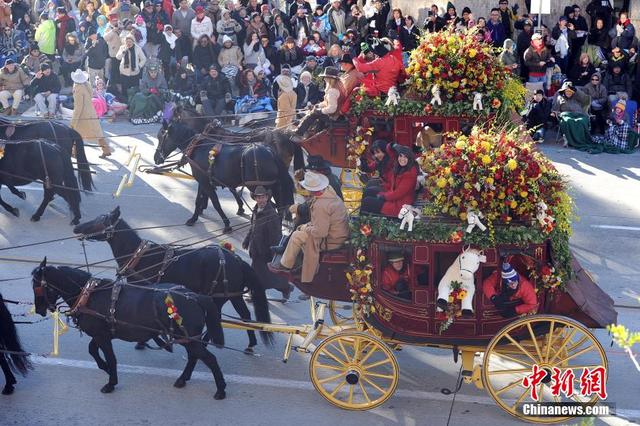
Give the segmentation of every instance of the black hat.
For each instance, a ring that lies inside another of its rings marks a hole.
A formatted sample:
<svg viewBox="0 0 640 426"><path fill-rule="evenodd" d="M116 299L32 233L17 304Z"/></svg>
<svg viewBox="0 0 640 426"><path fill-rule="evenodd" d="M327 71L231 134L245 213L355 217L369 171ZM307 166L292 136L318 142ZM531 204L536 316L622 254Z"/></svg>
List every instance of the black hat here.
<svg viewBox="0 0 640 426"><path fill-rule="evenodd" d="M353 60L350 54L348 53L344 53L346 54L343 54L338 62L340 63L344 63L353 64Z"/></svg>
<svg viewBox="0 0 640 426"><path fill-rule="evenodd" d="M211 64L213 65L210 65L208 70L211 71L209 70L214 70L219 71L217 66L215 64Z"/></svg>
<svg viewBox="0 0 640 426"><path fill-rule="evenodd" d="M388 253L387 257L387 261L390 262L401 261L405 260L404 254L402 251L398 250L393 250Z"/></svg>
<svg viewBox="0 0 640 426"><path fill-rule="evenodd" d="M38 43L35 42L31 44L29 49L31 50L29 51L33 51L35 50L39 51L40 49Z"/></svg>
<svg viewBox="0 0 640 426"><path fill-rule="evenodd" d="M261 185L260 185L255 188L253 192L250 193L251 198L255 200L257 196L266 196L270 198L272 194L270 190Z"/></svg>
<svg viewBox="0 0 640 426"><path fill-rule="evenodd" d="M381 57L385 56L389 51L385 46L385 45L381 40L377 38L373 38L370 45L371 47L371 51L378 56Z"/></svg>
<svg viewBox="0 0 640 426"><path fill-rule="evenodd" d="M537 89L535 93L536 95L539 94L544 96L544 94L545 94L543 89Z"/></svg>
<svg viewBox="0 0 640 426"><path fill-rule="evenodd" d="M319 155L312 155L307 157L307 164L303 169L310 171L316 171L320 172L329 171L332 166L332 164Z"/></svg>
<svg viewBox="0 0 640 426"><path fill-rule="evenodd" d="M372 144L370 149L372 153L375 150L379 150L385 153L386 153L386 150L388 143L386 140L382 139L376 139Z"/></svg>
<svg viewBox="0 0 640 426"><path fill-rule="evenodd" d="M330 66L325 68L323 73L319 75L319 77L324 78L329 78L338 79L339 77L339 69L335 67Z"/></svg>
<svg viewBox="0 0 640 426"><path fill-rule="evenodd" d="M464 7L462 11L462 15L463 14L467 13L470 14L472 13L470 8L468 7Z"/></svg>
<svg viewBox="0 0 640 426"><path fill-rule="evenodd" d="M51 69L51 67L49 63L42 63L40 66L40 71L44 71L48 69Z"/></svg>
<svg viewBox="0 0 640 426"><path fill-rule="evenodd" d="M395 144L393 148L397 153L399 155L403 155L405 156L411 161L415 159L415 155L413 151L410 147L406 146L405 145Z"/></svg>
<svg viewBox="0 0 640 426"><path fill-rule="evenodd" d="M16 64L16 61L13 59L10 58L5 61L5 65L14 64Z"/></svg>
<svg viewBox="0 0 640 426"><path fill-rule="evenodd" d="M58 7L57 10L58 13L67 13L66 8L61 6L62 7Z"/></svg>

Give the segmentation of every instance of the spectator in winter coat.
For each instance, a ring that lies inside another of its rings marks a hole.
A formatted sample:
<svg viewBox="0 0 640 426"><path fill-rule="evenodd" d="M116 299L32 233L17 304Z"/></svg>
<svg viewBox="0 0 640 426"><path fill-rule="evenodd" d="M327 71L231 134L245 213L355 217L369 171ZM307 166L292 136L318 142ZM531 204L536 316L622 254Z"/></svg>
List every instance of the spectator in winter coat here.
<svg viewBox="0 0 640 426"><path fill-rule="evenodd" d="M14 26L18 24L19 20L23 18L25 14L29 14L30 6L26 1L22 0L13 0L10 6L11 10L12 22Z"/></svg>
<svg viewBox="0 0 640 426"><path fill-rule="evenodd" d="M224 75L220 74L216 66L212 64L209 69L208 75L204 78L200 88L201 91L205 91L208 99L213 110L213 115L221 115L225 109L227 101L231 98L231 88L228 79L224 77Z"/></svg>
<svg viewBox="0 0 640 426"><path fill-rule="evenodd" d="M194 51L192 63L196 74L196 82L198 82L209 73L211 65L215 65L217 69L221 66L217 61L221 51L221 46L216 43L212 43L207 35L202 35L198 41Z"/></svg>
<svg viewBox="0 0 640 426"><path fill-rule="evenodd" d="M119 62L120 81L122 88L123 95L126 96L129 89L137 86L141 76L142 69L146 63L147 59L142 49L135 43L135 39L132 35L128 35L125 40L125 43L121 45L116 56L116 58Z"/></svg>
<svg viewBox="0 0 640 426"><path fill-rule="evenodd" d="M615 64L612 69L612 71L605 76L603 83L607 90L609 102L610 105L615 105L619 99L629 99L632 92L631 79L629 75L622 70L619 64Z"/></svg>
<svg viewBox="0 0 640 426"><path fill-rule="evenodd" d="M263 21L259 13L255 12L251 14L251 15L248 27L246 33L246 40L250 39L253 34L259 37L262 34L268 34L268 29L266 25Z"/></svg>
<svg viewBox="0 0 640 426"><path fill-rule="evenodd" d="M404 18L404 27L403 27L406 38L405 42L402 43L404 52L410 52L417 48L419 43L420 35L420 31L415 25L415 19L410 15Z"/></svg>
<svg viewBox="0 0 640 426"><path fill-rule="evenodd" d="M310 3L306 1L302 0L294 0L296 1L291 4L289 11L289 17L294 17L297 13L298 9L302 8L309 12L312 10Z"/></svg>
<svg viewBox="0 0 640 426"><path fill-rule="evenodd" d="M242 69L243 55L239 47L234 45L230 37L224 35L223 40L223 45L218 57L218 62L222 72L227 78L231 79L235 78Z"/></svg>
<svg viewBox="0 0 640 426"><path fill-rule="evenodd" d="M528 69L526 66L524 58L524 54L531 44L531 40L533 33L533 28L531 20L526 20L523 24L523 28L518 35L516 43L516 54L519 59L520 67L520 76L526 81L529 75L528 73Z"/></svg>
<svg viewBox="0 0 640 426"><path fill-rule="evenodd" d="M223 36L228 36L236 45L238 41L237 34L242 30L242 26L235 20L231 16L231 12L226 9L222 11L222 18L217 22L216 27L220 43L222 43Z"/></svg>
<svg viewBox="0 0 640 426"><path fill-rule="evenodd" d="M356 69L360 72L365 74L371 72L375 72L375 79L368 80L363 84L367 95L372 96L386 95L391 87L396 86L401 82L401 77L404 71L403 61L399 59L391 52L387 51L383 45L379 44L373 49L377 58L369 62L366 61L364 54L361 53L353 62Z"/></svg>
<svg viewBox="0 0 640 426"><path fill-rule="evenodd" d="M239 90L241 98L247 96L254 98L269 97L270 93L269 94L268 87L264 84L264 80L258 80L257 76L253 69L245 69L242 73L240 79Z"/></svg>
<svg viewBox="0 0 640 426"><path fill-rule="evenodd" d="M292 69L293 74L299 74L301 70L305 55L302 49L295 44L295 40L290 35L286 40L279 52L279 62L281 66L286 64Z"/></svg>
<svg viewBox="0 0 640 426"><path fill-rule="evenodd" d="M104 80L105 77L104 70L106 66L106 62L109 57L108 46L103 38L94 33L95 34L90 35L85 45L85 47L87 58L87 70L89 74L89 81L93 84L96 80L97 75Z"/></svg>
<svg viewBox="0 0 640 426"><path fill-rule="evenodd" d="M174 77L170 80L169 85L170 90L174 92L179 94L184 97L194 97L196 93L195 92L195 88L196 88L193 74L186 69L181 67L176 70Z"/></svg>
<svg viewBox="0 0 640 426"><path fill-rule="evenodd" d="M36 104L36 115L40 116L42 113L47 118L54 118L57 108L57 99L61 88L58 76L52 72L51 67L48 63L44 63L31 82L33 93L35 93L34 100Z"/></svg>
<svg viewBox="0 0 640 426"><path fill-rule="evenodd" d="M591 64L589 56L584 52L580 57L578 64L574 65L570 70L569 77L574 83L578 87L582 87L587 85L590 81L591 77L595 72L595 67Z"/></svg>
<svg viewBox="0 0 640 426"><path fill-rule="evenodd" d="M260 41L262 49L264 53L265 59L269 61L270 65L269 66L270 71L269 75L278 75L280 72L280 65L278 51L271 42L270 36L267 34L262 34L260 37Z"/></svg>
<svg viewBox="0 0 640 426"><path fill-rule="evenodd" d="M48 56L52 59L56 51L56 26L54 22L48 18L48 14L44 13L41 16L41 21L36 30L34 38L38 44L42 53Z"/></svg>
<svg viewBox="0 0 640 426"><path fill-rule="evenodd" d="M613 8L610 0L591 0L591 2L587 5L586 9L586 13L590 16L591 20L591 28L595 27L595 23L598 18L602 19L606 33L610 29L612 24L612 20Z"/></svg>
<svg viewBox="0 0 640 426"><path fill-rule="evenodd" d="M595 134L601 134L604 130L606 111L608 111L608 95L606 87L602 83L600 73L593 73L589 84L585 85L582 90L585 94L591 97L591 112L595 117L595 121L591 131Z"/></svg>
<svg viewBox="0 0 640 426"><path fill-rule="evenodd" d="M310 107L318 103L322 100L322 95L317 85L313 82L311 74L307 71L303 71L300 75L298 84L296 88L297 100L297 109L299 110Z"/></svg>
<svg viewBox="0 0 640 426"><path fill-rule="evenodd" d="M369 33L369 26L367 20L362 11L358 5L352 5L351 8L351 13L347 16L346 20L347 30L351 29L354 30L361 40L366 39Z"/></svg>
<svg viewBox="0 0 640 426"><path fill-rule="evenodd" d="M504 24L500 20L501 13L499 8L495 8L491 10L490 16L490 20L486 24L486 29L490 32L492 45L497 48L503 45L504 41L507 37L507 31Z"/></svg>
<svg viewBox="0 0 640 426"><path fill-rule="evenodd" d="M428 11L428 16L424 24L424 30L430 33L437 32L441 31L446 25L445 20L432 11Z"/></svg>
<svg viewBox="0 0 640 426"><path fill-rule="evenodd" d="M537 90L532 100L531 100L527 110L523 116L527 129L534 129L533 138L536 141L543 141L545 133L546 124L549 119L551 110L551 105L544 95L544 90Z"/></svg>
<svg viewBox="0 0 640 426"><path fill-rule="evenodd" d="M8 59L0 70L0 102L4 110L4 114L9 115L16 115L25 89L30 83L30 78L16 63L13 59ZM9 102L9 97L13 97L13 103L10 107Z"/></svg>
<svg viewBox="0 0 640 426"><path fill-rule="evenodd" d="M495 271L483 281L483 292L485 297L490 300L500 312L503 317L510 318L520 315L530 313L535 313L538 307L538 303L535 288L531 282L522 275L517 272L509 263L503 263L500 271Z"/></svg>
<svg viewBox="0 0 640 426"><path fill-rule="evenodd" d="M394 148L397 151L398 155L388 186L374 197L372 196L367 196L363 198L360 213L366 213L381 214L388 216L396 217L404 204L412 205L415 200L415 191L418 173L416 164L414 154L411 148L403 145L395 145Z"/></svg>
<svg viewBox="0 0 640 426"><path fill-rule="evenodd" d="M254 32L242 45L243 52L244 56L244 62L245 66L251 69L255 68L259 63L259 58L264 57L264 53L261 47L258 34Z"/></svg>
<svg viewBox="0 0 640 426"><path fill-rule="evenodd" d="M388 1L384 1L384 3L380 0L373 0L373 6L374 12L372 16L367 19L369 23L372 28L372 32L374 36L379 37L386 37L386 29L387 17L390 10L390 6Z"/></svg>
<svg viewBox="0 0 640 426"><path fill-rule="evenodd" d="M347 16L345 12L341 6L341 2L337 0L331 1L331 6L327 12L326 12L330 29L330 33L329 42L334 43L338 42L347 31Z"/></svg>
<svg viewBox="0 0 640 426"><path fill-rule="evenodd" d="M196 15L194 10L191 7L190 9L188 0L180 0L179 7L173 14L171 24L174 30L180 29L183 34L191 34L191 22L195 19Z"/></svg>
<svg viewBox="0 0 640 426"><path fill-rule="evenodd" d="M508 7L509 3L508 0L500 0L499 5L500 19L505 29L506 38L512 38L514 31L514 24L516 20L516 16L514 10ZM517 11L517 6L515 6L515 10Z"/></svg>
<svg viewBox="0 0 640 426"><path fill-rule="evenodd" d="M174 34L172 25L165 25L162 38L160 40L160 45L158 57L162 63L163 72L164 72L165 79L169 79L172 75L171 70L172 64L174 67L177 62L175 54L177 36Z"/></svg>
<svg viewBox="0 0 640 426"><path fill-rule="evenodd" d="M551 56L550 52L545 45L541 34L537 33L532 36L530 47L524 52L524 60L529 72L528 81L532 83L543 82L546 88L546 70L548 62L555 62L555 59Z"/></svg>
<svg viewBox="0 0 640 426"><path fill-rule="evenodd" d="M611 71L615 65L619 65L624 72L627 70L629 62L629 58L627 55L620 47L616 46L612 50L609 56L607 66L608 70Z"/></svg>
<svg viewBox="0 0 640 426"><path fill-rule="evenodd" d="M611 38L608 31L602 18L598 18L595 22L595 25L592 27L588 37L588 44L598 46L601 50L602 54L606 57L607 54L611 47Z"/></svg>
<svg viewBox="0 0 640 426"><path fill-rule="evenodd" d="M45 55L41 53L39 48L37 44L33 44L30 48L28 56L25 56L21 64L21 67L26 68L27 73L32 77L40 70L40 65L48 61L48 59Z"/></svg>
<svg viewBox="0 0 640 426"><path fill-rule="evenodd" d="M66 85L69 86L73 84L70 76L70 73L81 67L85 56L84 47L79 42L77 36L73 33L68 33L66 39L66 41L63 48L62 53L61 74L63 75Z"/></svg>
<svg viewBox="0 0 640 426"><path fill-rule="evenodd" d="M76 31L76 27L74 19L67 14L67 10L63 7L57 7L57 17L55 21L56 29L56 48L61 54L66 41L66 35Z"/></svg>
<svg viewBox="0 0 640 426"><path fill-rule="evenodd" d="M205 15L205 11L203 7L197 6L195 13L195 18L191 21L191 25L190 34L194 41L194 47L203 35L206 35L207 37L211 37L213 33L213 25L211 19Z"/></svg>
<svg viewBox="0 0 640 426"><path fill-rule="evenodd" d="M620 18L616 27L616 39L615 44L621 48L627 50L631 48L634 41L635 35L635 28L628 17L628 15L625 11L620 13Z"/></svg>
<svg viewBox="0 0 640 426"><path fill-rule="evenodd" d="M499 56L499 61L515 75L519 75L519 61L516 55L515 50L515 43L510 39L506 39L503 44L503 50Z"/></svg>
<svg viewBox="0 0 640 426"><path fill-rule="evenodd" d="M574 41L577 36L573 24L568 22L568 18L564 16L559 18L558 22L552 31L551 36L555 42L554 49L554 55L556 59L556 63L560 66L561 70L564 74L567 74L573 50Z"/></svg>
<svg viewBox="0 0 640 426"><path fill-rule="evenodd" d="M275 47L279 49L283 45L285 40L290 37L290 33L285 24L281 15L276 15L274 18L274 22L270 29L270 33Z"/></svg>

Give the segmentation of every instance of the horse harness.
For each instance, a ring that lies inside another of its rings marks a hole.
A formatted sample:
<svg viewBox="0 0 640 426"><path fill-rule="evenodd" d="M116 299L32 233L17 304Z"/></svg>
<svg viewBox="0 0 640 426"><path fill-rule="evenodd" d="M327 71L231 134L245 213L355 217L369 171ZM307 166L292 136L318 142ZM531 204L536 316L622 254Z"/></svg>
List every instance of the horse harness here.
<svg viewBox="0 0 640 426"><path fill-rule="evenodd" d="M145 254L151 247L152 243L147 240L143 240L133 254L126 264L117 270L117 276L121 277L129 274L133 275L137 274L136 269L135 269ZM168 267L175 258L175 250L173 247L166 245L157 245L158 248L164 249L164 253L163 260L160 266L155 283L159 283L164 275Z"/></svg>

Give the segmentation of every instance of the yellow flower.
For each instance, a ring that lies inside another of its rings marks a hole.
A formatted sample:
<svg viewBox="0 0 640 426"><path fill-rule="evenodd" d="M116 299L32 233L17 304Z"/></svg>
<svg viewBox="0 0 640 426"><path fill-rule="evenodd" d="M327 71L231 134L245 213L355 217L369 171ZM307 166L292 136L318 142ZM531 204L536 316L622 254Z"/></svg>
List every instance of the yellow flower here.
<svg viewBox="0 0 640 426"><path fill-rule="evenodd" d="M452 200L454 204L459 205L461 202L461 198L457 196L454 196Z"/></svg>
<svg viewBox="0 0 640 426"><path fill-rule="evenodd" d="M462 140L458 140L455 144L455 148L458 149L464 149L465 145L465 142Z"/></svg>
<svg viewBox="0 0 640 426"><path fill-rule="evenodd" d="M465 212L461 212L459 216L462 221L466 221L467 219L467 213Z"/></svg>
<svg viewBox="0 0 640 426"><path fill-rule="evenodd" d="M477 207L478 203L475 199L471 201L472 208L473 207Z"/></svg>
<svg viewBox="0 0 640 426"><path fill-rule="evenodd" d="M436 185L440 188L444 188L446 186L447 182L448 181L444 178L442 177L437 180Z"/></svg>
<svg viewBox="0 0 640 426"><path fill-rule="evenodd" d="M509 159L507 163L507 165L508 169L513 171L514 170L517 168L517 164L516 160L512 159Z"/></svg>
<svg viewBox="0 0 640 426"><path fill-rule="evenodd" d="M366 260L365 256L361 256L357 259L361 262L364 262Z"/></svg>
<svg viewBox="0 0 640 426"><path fill-rule="evenodd" d="M485 154L485 155L482 156L482 163L486 165L490 164L491 162L492 161L490 156Z"/></svg>
<svg viewBox="0 0 640 426"><path fill-rule="evenodd" d="M522 191L521 190L520 195L522 198L526 198L528 196L528 192L526 191Z"/></svg>
<svg viewBox="0 0 640 426"><path fill-rule="evenodd" d="M477 54L477 50L473 48L469 50L469 56L470 58L474 58Z"/></svg>
<svg viewBox="0 0 640 426"><path fill-rule="evenodd" d="M506 195L504 192L501 192L498 196L498 198L502 200L503 199L507 196Z"/></svg>
<svg viewBox="0 0 640 426"><path fill-rule="evenodd" d="M517 201L513 200L512 202L511 200L510 207L513 209L517 207Z"/></svg>
<svg viewBox="0 0 640 426"><path fill-rule="evenodd" d="M484 151L489 151L490 147L491 149L491 145L490 143L486 141L482 141L480 144Z"/></svg>
<svg viewBox="0 0 640 426"><path fill-rule="evenodd" d="M495 180L491 177L487 177L485 180L488 185L493 185L494 181Z"/></svg>

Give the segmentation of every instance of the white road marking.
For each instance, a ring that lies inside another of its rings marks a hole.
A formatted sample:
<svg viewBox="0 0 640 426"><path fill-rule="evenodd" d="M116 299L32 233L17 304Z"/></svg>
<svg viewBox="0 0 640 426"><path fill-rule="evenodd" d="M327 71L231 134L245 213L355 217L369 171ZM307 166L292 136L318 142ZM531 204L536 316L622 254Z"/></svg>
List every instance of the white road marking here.
<svg viewBox="0 0 640 426"><path fill-rule="evenodd" d="M310 381L299 381L295 380L245 376L232 374L225 374L225 382L243 385L253 385L300 390L315 391ZM137 374L176 378L180 375L182 371L163 368L118 364L118 373L124 373ZM39 365L68 367L92 370L97 370L96 363L89 361L55 358L47 358L39 356L32 356L32 362ZM425 400L451 402L453 395L445 395L441 393L413 390L397 389L394 396L398 397ZM487 405L496 405L492 398L486 397L458 394L455 401L466 403L473 403ZM617 408L618 415L633 419L640 419L640 410ZM193 371L192 379L212 381L212 376L210 372Z"/></svg>
<svg viewBox="0 0 640 426"><path fill-rule="evenodd" d="M592 228L608 229L621 230L636 231L640 231L640 227L629 226L611 225L591 225Z"/></svg>

